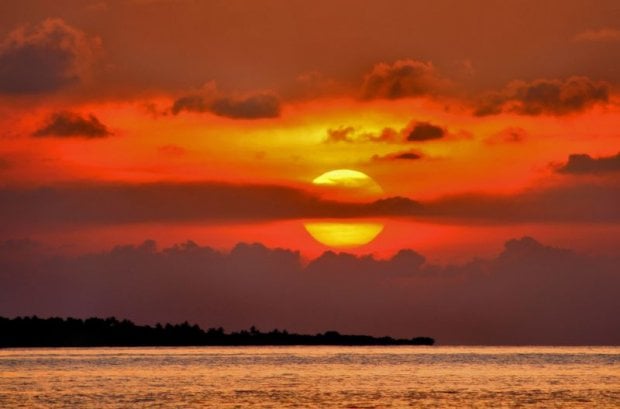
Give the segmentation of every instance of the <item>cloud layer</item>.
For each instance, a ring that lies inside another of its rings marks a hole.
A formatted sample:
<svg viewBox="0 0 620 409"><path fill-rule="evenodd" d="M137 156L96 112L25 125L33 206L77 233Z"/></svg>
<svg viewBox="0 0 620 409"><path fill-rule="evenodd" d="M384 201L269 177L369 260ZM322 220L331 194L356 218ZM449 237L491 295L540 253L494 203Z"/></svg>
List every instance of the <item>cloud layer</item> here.
<svg viewBox="0 0 620 409"><path fill-rule="evenodd" d="M7 231L18 226L38 226L72 224L116 224L140 222L160 222L203 221L216 223L226 221L259 221L312 218L350 218L375 217L450 220L466 223L559 222L620 222L620 187L616 185L603 185L586 183L569 186L559 186L522 191L511 195L472 193L441 197L432 201L420 202L404 197L386 198L372 202L341 202L322 199L310 192L294 188L271 185L233 185L217 183L154 183L140 185L118 184L78 184L38 188L0 188L0 229ZM413 157L387 157L393 160L417 160Z"/></svg>
<svg viewBox="0 0 620 409"><path fill-rule="evenodd" d="M502 253L495 258L451 266L440 266L427 263L424 257L411 249L403 249L388 260L328 252L306 264L296 251L267 248L259 244L238 244L228 254L190 242L159 250L154 242L148 240L139 246L127 245L96 254L65 256L28 240L8 241L0 245L0 315L116 316L149 323L191 320L207 327L214 326L237 329L255 325L262 329L278 328L310 333L332 329L348 333L401 336L433 335L441 343L495 344L617 344L620 340L620 327L616 313L620 308L617 292L620 281L617 272L618 259L594 258L543 245L530 238L507 241Z"/></svg>

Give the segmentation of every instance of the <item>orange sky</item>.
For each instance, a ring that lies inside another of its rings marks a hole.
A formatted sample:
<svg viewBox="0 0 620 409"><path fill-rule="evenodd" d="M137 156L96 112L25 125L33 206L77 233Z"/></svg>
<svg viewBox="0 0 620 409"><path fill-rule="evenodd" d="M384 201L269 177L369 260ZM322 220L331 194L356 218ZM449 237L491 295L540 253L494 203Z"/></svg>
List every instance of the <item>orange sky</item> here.
<svg viewBox="0 0 620 409"><path fill-rule="evenodd" d="M619 344L620 151L620 7L617 0L488 0L382 1L229 0L24 0L0 2L0 316L115 316L143 323L191 321L206 327L284 329L311 334L328 330L384 336L436 336L439 343L500 344ZM335 244L363 244L357 247L335 248Z"/></svg>
<svg viewBox="0 0 620 409"><path fill-rule="evenodd" d="M112 199L104 188L96 197L104 214L110 205L116 214L112 219L81 212L70 187L123 186L129 188L161 183L179 187L164 199L141 198L146 209L193 201L183 192L187 184L231 184L241 191L256 186L280 186L321 201L310 181L332 169L356 169L372 177L385 190L382 198L403 197L427 207L422 213L404 214L402 210L370 210L363 217L380 217L387 226L374 242L353 251L388 256L400 248L415 247L444 262L494 252L504 240L525 233L585 251L614 251L604 244L617 237L620 163L619 44L618 9L614 2L600 1L595 7L576 2L549 2L544 6L515 2L500 7L485 1L476 9L442 1L433 6L393 1L401 13L386 13L387 7L346 2L309 9L295 2L271 1L262 7L239 2L160 1L26 2L0 5L2 44L0 48L0 187L6 203L1 238L33 237L63 248L107 248L114 244L153 238L165 244L189 238L224 249L244 240L298 249L311 258L326 249L305 233L302 220L332 216L328 213L313 214L312 205L300 199L291 204L279 193L261 193L265 208L247 220L242 202L219 205L239 209L240 215L185 214L182 206L162 214L135 218L125 207L137 207L132 195ZM60 189L48 204L23 196L38 189ZM585 165L568 157L577 154L587 155ZM205 193L199 200L225 200Z"/></svg>

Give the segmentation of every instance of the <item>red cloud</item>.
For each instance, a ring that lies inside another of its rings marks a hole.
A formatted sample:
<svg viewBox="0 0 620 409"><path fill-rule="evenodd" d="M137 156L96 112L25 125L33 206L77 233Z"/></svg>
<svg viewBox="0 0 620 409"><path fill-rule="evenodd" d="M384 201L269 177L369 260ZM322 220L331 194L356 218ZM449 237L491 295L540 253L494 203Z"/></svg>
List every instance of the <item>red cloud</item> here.
<svg viewBox="0 0 620 409"><path fill-rule="evenodd" d="M565 115L585 110L597 104L608 103L610 91L609 84L602 82L595 82L586 77L571 77L565 80L553 80L541 79L530 82L516 81L511 83L501 91L486 95L478 104L474 114L478 116L494 115L503 112L512 112L522 115L528 115L532 116L545 114L550 115Z"/></svg>
<svg viewBox="0 0 620 409"><path fill-rule="evenodd" d="M446 81L440 77L432 63L413 60L398 60L392 64L380 63L374 66L370 73L366 75L362 88L362 99L369 99L384 98L387 99L395 99L427 95L436 93L445 86Z"/></svg>
<svg viewBox="0 0 620 409"><path fill-rule="evenodd" d="M42 93L55 91L83 80L88 76L93 63L100 50L100 43L98 39L88 37L81 31L67 24L62 19L47 19L40 24L31 28L25 27L18 28L10 33L0 46L0 92L15 94Z"/></svg>

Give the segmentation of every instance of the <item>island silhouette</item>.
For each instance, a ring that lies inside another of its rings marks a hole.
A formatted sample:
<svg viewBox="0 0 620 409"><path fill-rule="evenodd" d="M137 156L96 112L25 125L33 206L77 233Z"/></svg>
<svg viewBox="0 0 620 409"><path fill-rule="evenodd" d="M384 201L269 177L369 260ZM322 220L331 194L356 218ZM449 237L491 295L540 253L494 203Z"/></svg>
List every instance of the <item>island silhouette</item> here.
<svg viewBox="0 0 620 409"><path fill-rule="evenodd" d="M261 346L294 345L377 346L402 345L433 345L435 341L429 337L416 337L409 339L397 339L390 337L375 337L367 335L344 335L334 331L328 331L314 335L289 333L285 330L275 329L269 332L261 332L253 326L248 330L226 333L222 327L203 330L197 325L191 325L186 321L180 324L137 325L127 319L119 320L115 317L82 319L74 318L41 318L33 316L12 318L0 317L0 347L43 347L154 346Z"/></svg>

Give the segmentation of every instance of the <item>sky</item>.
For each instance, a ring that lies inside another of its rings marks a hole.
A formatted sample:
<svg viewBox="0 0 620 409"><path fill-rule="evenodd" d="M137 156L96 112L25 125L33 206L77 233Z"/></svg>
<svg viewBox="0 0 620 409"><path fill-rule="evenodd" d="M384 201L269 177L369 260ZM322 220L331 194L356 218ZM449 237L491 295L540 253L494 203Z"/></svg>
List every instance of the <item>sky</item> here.
<svg viewBox="0 0 620 409"><path fill-rule="evenodd" d="M435 336L440 344L620 344L619 302L612 291L620 282L620 6L617 1L347 1L58 0L24 0L0 5L0 315L118 316L142 323L193 321L203 326L278 328L306 332L330 330L406 337ZM317 240L316 226L326 227Z"/></svg>

